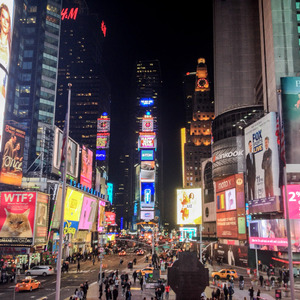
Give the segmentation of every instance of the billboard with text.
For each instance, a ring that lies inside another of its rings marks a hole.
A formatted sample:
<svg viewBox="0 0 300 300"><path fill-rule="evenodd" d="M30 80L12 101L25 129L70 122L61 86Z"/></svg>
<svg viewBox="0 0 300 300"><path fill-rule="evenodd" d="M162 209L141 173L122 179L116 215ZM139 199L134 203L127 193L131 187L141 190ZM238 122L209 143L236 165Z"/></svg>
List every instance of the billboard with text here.
<svg viewBox="0 0 300 300"><path fill-rule="evenodd" d="M84 196L83 198L83 202L82 206L80 219L79 222L79 227L77 228L84 230L91 230L94 222L97 211L97 200L94 198Z"/></svg>

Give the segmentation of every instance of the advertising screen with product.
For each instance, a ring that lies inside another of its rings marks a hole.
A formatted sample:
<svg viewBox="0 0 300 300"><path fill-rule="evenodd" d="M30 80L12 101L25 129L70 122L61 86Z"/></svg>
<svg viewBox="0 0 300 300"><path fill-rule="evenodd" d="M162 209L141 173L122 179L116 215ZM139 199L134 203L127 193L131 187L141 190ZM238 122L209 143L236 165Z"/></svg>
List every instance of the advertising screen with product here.
<svg viewBox="0 0 300 300"><path fill-rule="evenodd" d="M281 78L282 100L282 120L284 125L285 147L285 154L287 166L287 172L300 173L300 130L299 132L300 125L300 77L285 77Z"/></svg>
<svg viewBox="0 0 300 300"><path fill-rule="evenodd" d="M245 152L246 168L247 190L247 198L248 200L250 213L267 212L279 211L280 207L279 196L281 196L281 191L279 185L279 153L276 132L276 112L272 112L245 128Z"/></svg>
<svg viewBox="0 0 300 300"><path fill-rule="evenodd" d="M201 193L201 189L178 189L177 192L177 224L187 225L192 224L202 224L202 206Z"/></svg>
<svg viewBox="0 0 300 300"><path fill-rule="evenodd" d="M23 173L23 161L25 138L25 131L19 129L13 126L6 124L4 128L2 142L3 140L2 159L2 163L0 171L0 182L11 185L21 186Z"/></svg>
<svg viewBox="0 0 300 300"><path fill-rule="evenodd" d="M35 228L35 235L34 244L37 245L44 245L47 243L48 229L47 231L48 226L49 204L49 195L39 192L37 194L36 203L36 207Z"/></svg>
<svg viewBox="0 0 300 300"><path fill-rule="evenodd" d="M91 230L94 222L97 211L97 200L94 198L92 198L84 196L83 201L81 212L81 214L78 228L84 230Z"/></svg>
<svg viewBox="0 0 300 300"><path fill-rule="evenodd" d="M86 148L83 144L82 148L81 159L81 166L80 179L80 183L88 188L91 188L92 186L92 181L93 161L93 153L90 149Z"/></svg>
<svg viewBox="0 0 300 300"><path fill-rule="evenodd" d="M103 232L105 225L105 202L101 200L99 200L98 209L98 223L97 221L98 228L98 232Z"/></svg>
<svg viewBox="0 0 300 300"><path fill-rule="evenodd" d="M79 158L79 144L70 138L68 140L67 153L67 157L66 161L67 165L67 175L72 176L70 177L78 178ZM62 146L63 137L63 133L59 128L55 127L54 134L53 158L52 169L52 173L57 174L57 176L60 172L61 156Z"/></svg>
<svg viewBox="0 0 300 300"><path fill-rule="evenodd" d="M256 220L250 221L249 232L249 240L250 248L255 249L275 251L287 251L288 245L286 229L286 219L272 219L270 220ZM300 252L300 219L292 219L290 221L291 229L292 251L295 252Z"/></svg>
<svg viewBox="0 0 300 300"><path fill-rule="evenodd" d="M0 149L3 142L2 140L2 136L4 124L4 116L6 103L7 93L7 89L8 77L10 69L10 63L12 44L14 18L15 0L0 0L0 6L1 10L0 11L2 23L1 25L0 40L1 40L0 47L0 54L1 52L0 59Z"/></svg>
<svg viewBox="0 0 300 300"><path fill-rule="evenodd" d="M300 185L287 185L288 204L289 210L289 218L292 219L300 219ZM284 206L284 210L285 216L286 218L285 196L285 192L284 187L283 185L282 191L284 202L283 200Z"/></svg>
<svg viewBox="0 0 300 300"><path fill-rule="evenodd" d="M154 208L155 202L155 183L153 182L141 182L141 201L140 206L142 209L145 208Z"/></svg>
<svg viewBox="0 0 300 300"><path fill-rule="evenodd" d="M34 231L35 210L36 206L36 192L22 192L17 191L13 192L1 192L0 199L0 244L3 245L33 245Z"/></svg>
<svg viewBox="0 0 300 300"><path fill-rule="evenodd" d="M141 170L140 175L141 181L147 181L154 182L155 180L155 162L153 161L142 161L141 164Z"/></svg>
<svg viewBox="0 0 300 300"><path fill-rule="evenodd" d="M73 189L69 188L67 188L65 203L64 220L75 221L79 222L80 218L83 201L84 194L83 193Z"/></svg>

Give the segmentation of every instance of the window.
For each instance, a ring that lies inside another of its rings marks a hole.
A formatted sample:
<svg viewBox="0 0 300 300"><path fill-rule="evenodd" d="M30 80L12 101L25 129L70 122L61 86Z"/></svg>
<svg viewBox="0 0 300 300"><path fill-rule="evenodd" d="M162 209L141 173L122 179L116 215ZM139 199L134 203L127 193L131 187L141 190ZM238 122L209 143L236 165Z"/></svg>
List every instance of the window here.
<svg viewBox="0 0 300 300"><path fill-rule="evenodd" d="M29 57L33 57L33 50L24 50L24 57L29 58Z"/></svg>
<svg viewBox="0 0 300 300"><path fill-rule="evenodd" d="M23 62L22 69L32 69L32 62Z"/></svg>

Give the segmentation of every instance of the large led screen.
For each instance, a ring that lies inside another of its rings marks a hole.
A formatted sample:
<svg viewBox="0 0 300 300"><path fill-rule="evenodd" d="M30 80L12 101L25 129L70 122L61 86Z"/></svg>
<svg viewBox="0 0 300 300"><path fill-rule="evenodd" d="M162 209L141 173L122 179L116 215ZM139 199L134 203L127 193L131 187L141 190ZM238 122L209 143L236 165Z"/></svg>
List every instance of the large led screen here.
<svg viewBox="0 0 300 300"><path fill-rule="evenodd" d="M105 225L105 202L101 200L99 200L98 209L98 223L97 221L98 228L98 232L103 232Z"/></svg>
<svg viewBox="0 0 300 300"><path fill-rule="evenodd" d="M0 3L1 28L0 37L1 42L0 45L0 150L2 143L2 137L4 122L4 116L6 103L7 93L7 89L8 77L10 69L11 48L13 33L14 16L14 12L15 0L2 0Z"/></svg>
<svg viewBox="0 0 300 300"><path fill-rule="evenodd" d="M34 244L37 245L45 245L47 242L48 229L49 201L49 195L42 193L38 192L37 194L36 201L36 206L35 227L35 233Z"/></svg>
<svg viewBox="0 0 300 300"><path fill-rule="evenodd" d="M94 223L97 210L97 202L95 198L92 198L84 196L83 200L83 204L82 206L80 219L78 228L84 230L91 230L92 228L93 223Z"/></svg>
<svg viewBox="0 0 300 300"><path fill-rule="evenodd" d="M106 133L102 132L103 133L97 133L96 144L96 149L102 149L109 148L109 141L110 133Z"/></svg>
<svg viewBox="0 0 300 300"><path fill-rule="evenodd" d="M272 219L270 220L258 220L250 221L249 232L249 240L250 248L255 249L275 251L287 251L288 245L287 235L286 228L286 219ZM300 220L299 219L295 220L290 220L292 247L292 252L300 252Z"/></svg>
<svg viewBox="0 0 300 300"><path fill-rule="evenodd" d="M154 135L144 134L146 135L140 135L139 137L138 144L139 148L143 149L146 148L156 148L156 136Z"/></svg>
<svg viewBox="0 0 300 300"><path fill-rule="evenodd" d="M79 144L70 138L68 139L67 154L66 164L67 170L67 175L72 176L70 177L78 178L79 158ZM63 133L59 128L55 127L54 134L53 158L52 168L52 172L58 175L60 170L61 158L62 145L63 137Z"/></svg>
<svg viewBox="0 0 300 300"><path fill-rule="evenodd" d="M75 221L79 222L80 218L84 194L83 193L73 189L69 188L67 188L67 192L65 200L64 220Z"/></svg>
<svg viewBox="0 0 300 300"><path fill-rule="evenodd" d="M86 148L83 144L82 148L81 159L81 165L80 182L82 185L88 187L86 188L91 188L92 186L92 177L93 157L93 153L90 149Z"/></svg>
<svg viewBox="0 0 300 300"><path fill-rule="evenodd" d="M201 193L201 189L180 189L178 190L177 191L177 224L185 225L194 224L202 224L202 206Z"/></svg>
<svg viewBox="0 0 300 300"><path fill-rule="evenodd" d="M25 192L20 191L16 192L1 192L0 201L0 245L33 245L34 231L35 210L36 206L36 192Z"/></svg>
<svg viewBox="0 0 300 300"><path fill-rule="evenodd" d="M279 196L281 196L281 191L279 185L279 155L276 131L276 113L272 112L251 125L245 128L245 149L247 188L247 197L249 201L249 208L250 212L260 212L258 211L254 211L256 206L260 206L260 202L266 199L277 199L272 206L268 205L269 212L280 210L279 203ZM251 200L260 200L258 204L257 202Z"/></svg>
<svg viewBox="0 0 300 300"><path fill-rule="evenodd" d="M25 131L19 129L13 126L7 124L4 129L3 134L2 164L0 172L0 182L3 183L17 186L21 186L22 181L23 161L24 152L25 136Z"/></svg>
<svg viewBox="0 0 300 300"><path fill-rule="evenodd" d="M141 164L141 171L140 175L141 181L145 181L154 182L155 180L155 162L153 161L142 161Z"/></svg>
<svg viewBox="0 0 300 300"><path fill-rule="evenodd" d="M108 118L98 118L97 121L97 132L109 132L110 130L110 119Z"/></svg>
<svg viewBox="0 0 300 300"><path fill-rule="evenodd" d="M142 149L140 152L140 160L143 161L153 161L154 159L154 151L153 149L149 150L151 149Z"/></svg>
<svg viewBox="0 0 300 300"><path fill-rule="evenodd" d="M289 218L292 219L300 219L300 185L287 185L288 204L289 212ZM284 186L282 187L283 191L284 206L285 218L286 216L285 195L285 193Z"/></svg>
<svg viewBox="0 0 300 300"><path fill-rule="evenodd" d="M141 182L141 209L148 208L154 208L155 202L155 183L153 182Z"/></svg>

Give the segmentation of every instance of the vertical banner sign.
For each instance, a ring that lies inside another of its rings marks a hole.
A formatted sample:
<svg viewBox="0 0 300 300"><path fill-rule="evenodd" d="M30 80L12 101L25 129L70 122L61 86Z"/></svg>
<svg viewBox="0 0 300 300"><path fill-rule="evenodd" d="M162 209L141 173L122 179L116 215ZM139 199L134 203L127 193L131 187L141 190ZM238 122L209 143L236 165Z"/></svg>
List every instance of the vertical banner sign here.
<svg viewBox="0 0 300 300"><path fill-rule="evenodd" d="M286 150L286 154L287 172L292 172L299 173L300 171L300 110L300 77L285 77L281 79L282 95L282 120L284 125L284 129Z"/></svg>
<svg viewBox="0 0 300 300"><path fill-rule="evenodd" d="M35 229L35 239L34 241L35 245L45 245L47 242L47 237L48 219L49 199L49 195L42 193L38 192L37 195L36 204L36 208Z"/></svg>
<svg viewBox="0 0 300 300"><path fill-rule="evenodd" d="M83 144L82 149L82 155L81 166L80 183L88 188L91 188L92 186L92 175L93 157L93 153L90 149L86 148Z"/></svg>
<svg viewBox="0 0 300 300"><path fill-rule="evenodd" d="M17 245L29 245L29 246L33 244L34 225L35 216L36 198L36 192L1 192L0 201L0 244Z"/></svg>
<svg viewBox="0 0 300 300"><path fill-rule="evenodd" d="M0 174L0 182L3 183L17 186L21 186L22 178L23 155L24 151L25 137L25 132L15 127L8 125L6 125L4 129L3 140L2 158L2 162Z"/></svg>
<svg viewBox="0 0 300 300"><path fill-rule="evenodd" d="M7 85L10 66L11 49L11 45L13 34L14 15L14 11L15 1L11 0L2 0L0 4L1 28L0 37L1 44L0 42L0 150L2 143L2 137L4 122L4 113L6 101L7 93Z"/></svg>
<svg viewBox="0 0 300 300"><path fill-rule="evenodd" d="M104 220L105 216L105 202L101 200L99 200L98 213L98 232L102 232L104 229L105 224Z"/></svg>

